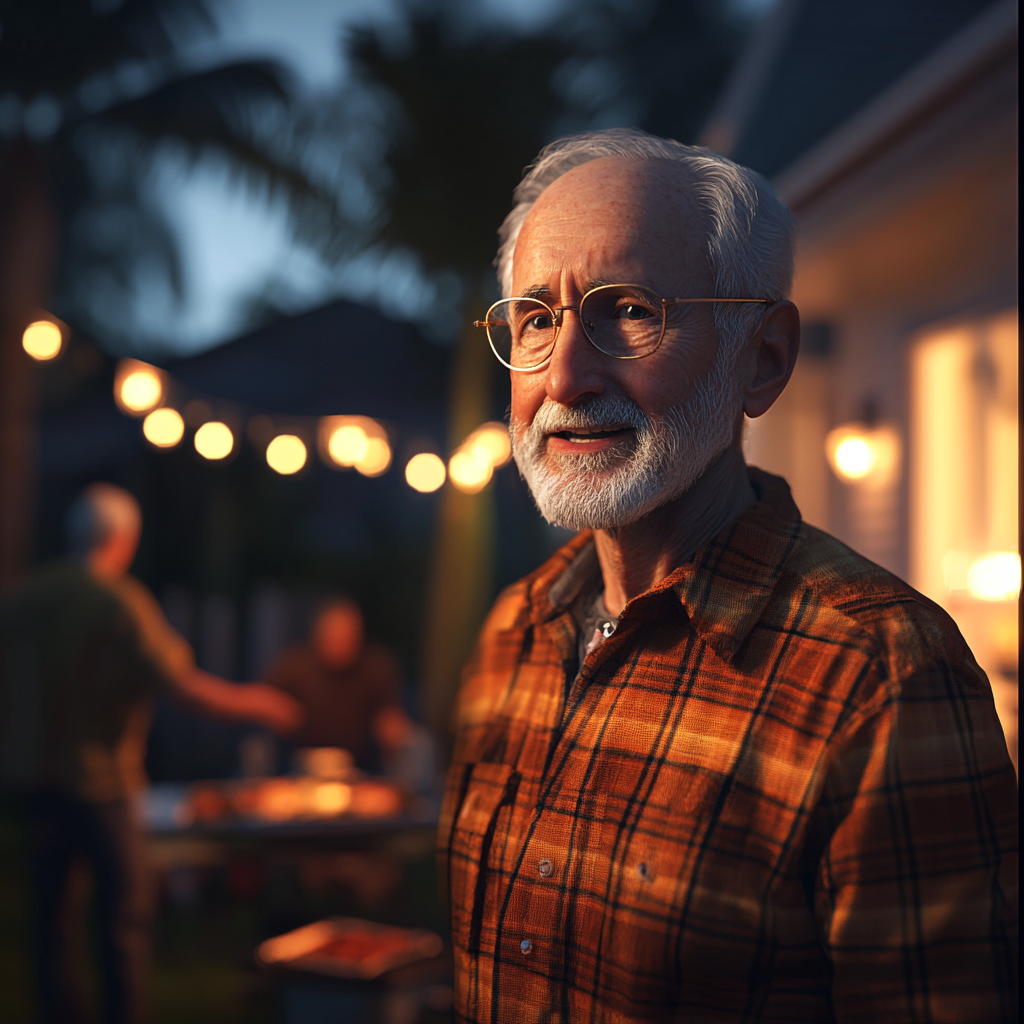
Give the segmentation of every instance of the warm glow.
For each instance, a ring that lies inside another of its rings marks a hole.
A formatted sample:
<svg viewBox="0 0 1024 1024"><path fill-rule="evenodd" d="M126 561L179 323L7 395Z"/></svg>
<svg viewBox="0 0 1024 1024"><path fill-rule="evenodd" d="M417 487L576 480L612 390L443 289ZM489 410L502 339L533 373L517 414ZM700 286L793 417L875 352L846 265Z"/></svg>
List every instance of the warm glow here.
<svg viewBox="0 0 1024 1024"><path fill-rule="evenodd" d="M173 447L179 443L184 433L184 422L180 414L172 408L160 408L148 414L143 423L143 434L149 442L158 447L167 448Z"/></svg>
<svg viewBox="0 0 1024 1024"><path fill-rule="evenodd" d="M23 334L22 343L25 352L34 359L41 361L51 360L59 354L62 344L62 333L59 327L52 322L43 320L31 323L25 330Z"/></svg>
<svg viewBox="0 0 1024 1024"><path fill-rule="evenodd" d="M470 494L476 493L483 489L490 480L493 472L493 466L485 450L479 448L471 449L460 448L452 457L449 463L449 475L453 483L460 491Z"/></svg>
<svg viewBox="0 0 1024 1024"><path fill-rule="evenodd" d="M343 813L352 804L352 787L340 782L324 782L317 785L312 792L310 802L313 813L318 815L329 816Z"/></svg>
<svg viewBox="0 0 1024 1024"><path fill-rule="evenodd" d="M278 473L284 475L291 475L302 469L307 459L307 449L301 439L293 435L284 434L276 437L269 444L266 451L266 459L269 466Z"/></svg>
<svg viewBox="0 0 1024 1024"><path fill-rule="evenodd" d="M328 450L331 458L339 465L346 467L353 467L366 457L370 440L364 428L358 424L347 424L335 429L330 435L328 443Z"/></svg>
<svg viewBox="0 0 1024 1024"><path fill-rule="evenodd" d="M390 466L392 454L389 444L383 438L372 437L367 440L365 454L355 464L355 468L363 475L369 477L375 477L384 473Z"/></svg>
<svg viewBox="0 0 1024 1024"><path fill-rule="evenodd" d="M1001 551L987 553L975 560L971 565L967 575L967 589L971 596L979 600L990 601L1007 601L1016 599L1021 589L1021 563L1019 555L1014 552Z"/></svg>
<svg viewBox="0 0 1024 1024"><path fill-rule="evenodd" d="M162 382L159 375L151 369L141 369L130 372L120 382L118 393L122 405L132 412L141 413L148 411L159 403L163 394Z"/></svg>
<svg viewBox="0 0 1024 1024"><path fill-rule="evenodd" d="M232 452L234 445L234 436L229 427L223 422L213 421L204 424L197 430L194 441L196 451L205 458L211 460L217 460L225 458Z"/></svg>
<svg viewBox="0 0 1024 1024"><path fill-rule="evenodd" d="M845 439L837 445L834 455L834 461L836 469L840 475L848 479L860 479L869 474L877 462L877 457L872 445L866 437L853 436Z"/></svg>
<svg viewBox="0 0 1024 1024"><path fill-rule="evenodd" d="M446 477L446 470L444 462L436 455L431 453L421 453L412 457L407 464L405 471L405 477L408 484L415 490L422 493L430 493L435 491L443 485Z"/></svg>
<svg viewBox="0 0 1024 1024"><path fill-rule="evenodd" d="M464 447L485 453L495 470L506 464L511 456L511 444L508 431L504 424L497 422L490 422L484 424L471 434L464 444Z"/></svg>

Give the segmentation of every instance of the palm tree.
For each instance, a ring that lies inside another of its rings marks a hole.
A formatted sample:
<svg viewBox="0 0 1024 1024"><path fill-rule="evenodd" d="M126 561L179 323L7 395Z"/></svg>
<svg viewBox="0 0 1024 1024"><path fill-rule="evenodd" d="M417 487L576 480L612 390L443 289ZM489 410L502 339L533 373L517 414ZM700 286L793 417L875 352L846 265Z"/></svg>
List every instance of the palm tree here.
<svg viewBox="0 0 1024 1024"><path fill-rule="evenodd" d="M288 120L291 96L284 70L269 61L249 61L197 67L195 45L217 31L207 0L0 0L0 494L0 582L20 572L29 558L32 484L33 367L20 348L21 333L37 308L49 308L110 344L125 346L133 335L136 288L140 271L159 276L177 291L181 285L173 231L147 191L156 162L172 153L191 165L210 156L220 158L244 186L287 201L295 230L306 239L333 246L344 233L344 222L330 190L316 185L296 154L280 148L272 132Z"/></svg>
<svg viewBox="0 0 1024 1024"><path fill-rule="evenodd" d="M521 172L544 143L556 135L602 123L632 123L689 141L696 135L735 53L739 33L721 13L701 0L659 0L637 16L636 6L583 0L564 17L534 34L472 29L456 20L461 9L437 0L434 7L414 6L402 46L387 45L375 32L352 32L345 44L357 83L383 94L390 117L383 178L387 183L377 242L415 252L427 273L455 278L448 290L461 291L462 319L467 325L485 310L495 290L492 262L500 225ZM426 717L443 736L461 668L489 605L494 541L493 492L463 495L448 487L442 503L426 617L422 672ZM452 447L491 414L495 363L472 327L463 331L454 363L449 433Z"/></svg>

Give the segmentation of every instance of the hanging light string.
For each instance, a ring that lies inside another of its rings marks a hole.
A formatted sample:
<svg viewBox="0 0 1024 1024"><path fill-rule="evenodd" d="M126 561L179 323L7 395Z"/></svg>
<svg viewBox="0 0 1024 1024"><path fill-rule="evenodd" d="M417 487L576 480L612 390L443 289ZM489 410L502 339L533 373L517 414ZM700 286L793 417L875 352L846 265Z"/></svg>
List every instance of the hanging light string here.
<svg viewBox="0 0 1024 1024"><path fill-rule="evenodd" d="M199 455L210 461L222 461L238 451L243 438L263 455L270 469L284 476L296 475L308 464L314 451L323 463L334 469L354 469L365 477L383 476L393 464L395 428L373 418L359 415L323 416L274 416L263 412L249 416L238 404L205 397L184 386L166 371L137 359L122 359L116 367L113 398L123 414L142 420L142 433L149 444L166 450L180 445L191 428L193 444ZM448 478L456 489L472 495L487 486L496 470L510 461L512 451L507 429L501 422L486 422L471 433L452 454L447 464L430 450L414 453L403 470L407 485L422 494L439 490Z"/></svg>

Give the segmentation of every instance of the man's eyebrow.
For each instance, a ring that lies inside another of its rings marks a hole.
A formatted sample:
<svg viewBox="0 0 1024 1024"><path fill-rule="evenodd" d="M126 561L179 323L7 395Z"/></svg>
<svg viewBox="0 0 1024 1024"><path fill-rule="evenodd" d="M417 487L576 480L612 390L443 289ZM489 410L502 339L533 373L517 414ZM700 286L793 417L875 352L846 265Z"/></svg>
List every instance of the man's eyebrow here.
<svg viewBox="0 0 1024 1024"><path fill-rule="evenodd" d="M529 298L540 298L554 294L549 285L543 284L538 284L527 289L522 292L522 297ZM613 283L602 279L593 279L586 284L585 291L588 291Z"/></svg>

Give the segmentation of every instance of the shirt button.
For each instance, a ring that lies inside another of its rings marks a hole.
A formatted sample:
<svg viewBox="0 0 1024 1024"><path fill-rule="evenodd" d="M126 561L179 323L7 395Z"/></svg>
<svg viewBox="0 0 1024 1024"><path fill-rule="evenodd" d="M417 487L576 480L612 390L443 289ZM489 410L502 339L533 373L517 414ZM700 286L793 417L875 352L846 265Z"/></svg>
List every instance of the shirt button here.
<svg viewBox="0 0 1024 1024"><path fill-rule="evenodd" d="M646 879L648 876L649 871L648 867L646 863L640 863L637 868L638 873L640 877Z"/></svg>
<svg viewBox="0 0 1024 1024"><path fill-rule="evenodd" d="M547 878L553 873L553 866L550 860L545 858L540 860L538 864L538 871L541 876Z"/></svg>
<svg viewBox="0 0 1024 1024"><path fill-rule="evenodd" d="M532 949L532 943L529 939L525 939L520 942L520 947L523 954L529 954Z"/></svg>

